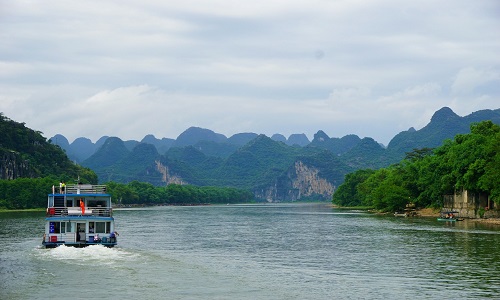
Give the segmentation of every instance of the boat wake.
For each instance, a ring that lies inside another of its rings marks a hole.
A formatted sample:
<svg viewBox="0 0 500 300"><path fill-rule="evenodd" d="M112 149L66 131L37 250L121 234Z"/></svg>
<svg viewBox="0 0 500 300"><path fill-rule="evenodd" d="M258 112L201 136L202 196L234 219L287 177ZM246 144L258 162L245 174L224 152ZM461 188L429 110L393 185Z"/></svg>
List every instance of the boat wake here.
<svg viewBox="0 0 500 300"><path fill-rule="evenodd" d="M90 262L99 264L100 265L112 265L118 262L128 262L136 260L139 256L137 253L131 253L119 248L109 248L102 245L92 245L82 248L69 247L64 245L51 249L44 249L42 248L38 249L41 258L53 261L59 261L78 264L86 265Z"/></svg>

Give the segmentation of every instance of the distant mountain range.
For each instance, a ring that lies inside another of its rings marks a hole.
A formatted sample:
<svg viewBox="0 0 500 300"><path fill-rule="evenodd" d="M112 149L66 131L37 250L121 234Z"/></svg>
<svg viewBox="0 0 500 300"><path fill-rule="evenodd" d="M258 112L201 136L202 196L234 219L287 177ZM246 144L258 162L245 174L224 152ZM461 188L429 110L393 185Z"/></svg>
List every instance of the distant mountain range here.
<svg viewBox="0 0 500 300"><path fill-rule="evenodd" d="M208 155L227 157L237 149L246 144L257 137L258 133L238 133L228 138L222 134L216 133L211 130L197 127L190 127L178 136L177 139L165 138L158 139L152 134L145 136L141 141L129 140L124 142L127 149L131 150L140 143L147 143L155 146L158 152L163 154L173 147L198 146L206 151ZM57 134L50 139L54 144L58 145L65 150L69 158L79 163L83 162L97 151L105 142L110 136L102 136L95 144L89 139L84 137L80 137L76 139L70 144L66 137L61 134ZM280 134L275 134L270 138L276 141L282 142L290 146L303 147L311 143L305 134L292 134L288 139L284 136Z"/></svg>
<svg viewBox="0 0 500 300"><path fill-rule="evenodd" d="M148 134L140 141L124 141L117 137L102 137L95 144L85 137L78 138L71 145L64 136L59 134L49 139L55 144L65 150L69 158L95 171L101 182L112 180L125 183L135 180L149 182L157 186L165 185L170 183L193 184L203 186L229 186L253 190L256 197L272 201L290 201L312 199L330 199L336 187L343 182L345 174L361 168L381 168L400 161L406 154L414 149L438 147L446 139L452 139L456 134L469 133L470 123L488 120L500 125L500 109L478 111L464 117L457 116L450 108L444 107L436 112L427 126L419 130L411 128L396 135L385 148L371 138L361 138L356 135L348 135L341 138L331 138L321 130L316 133L311 141L303 134L293 134L288 139L278 133L270 137L253 133L238 133L228 138L209 129L190 127L175 139L164 138L160 139Z"/></svg>

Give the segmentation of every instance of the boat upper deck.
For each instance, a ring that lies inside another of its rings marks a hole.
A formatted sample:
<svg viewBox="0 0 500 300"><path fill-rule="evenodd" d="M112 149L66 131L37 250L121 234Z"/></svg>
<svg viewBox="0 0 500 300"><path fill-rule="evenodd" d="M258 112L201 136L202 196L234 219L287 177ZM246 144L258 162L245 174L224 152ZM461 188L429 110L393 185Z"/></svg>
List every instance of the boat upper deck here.
<svg viewBox="0 0 500 300"><path fill-rule="evenodd" d="M56 187L53 187L52 194L48 194L47 216L68 216L72 215L85 216L91 216L110 217L112 214L112 210L111 195L106 193L106 186L104 185L78 184L65 186L61 185L56 191Z"/></svg>
<svg viewBox="0 0 500 300"><path fill-rule="evenodd" d="M106 194L106 185L101 185L81 184L76 184L72 185L68 185L61 187L60 188L59 193L62 194L70 195L91 194ZM55 194L55 189L54 192Z"/></svg>

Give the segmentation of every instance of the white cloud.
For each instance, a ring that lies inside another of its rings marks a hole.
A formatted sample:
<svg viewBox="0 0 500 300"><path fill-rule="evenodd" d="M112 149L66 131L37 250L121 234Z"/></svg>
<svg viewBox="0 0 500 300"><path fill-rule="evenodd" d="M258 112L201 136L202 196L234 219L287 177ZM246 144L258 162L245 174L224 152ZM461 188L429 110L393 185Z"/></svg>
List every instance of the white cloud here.
<svg viewBox="0 0 500 300"><path fill-rule="evenodd" d="M31 67L28 65L24 63L18 62L0 61L0 78L8 78L18 76L20 76L27 73L31 71Z"/></svg>
<svg viewBox="0 0 500 300"><path fill-rule="evenodd" d="M472 67L467 67L460 70L456 76L453 82L452 87L452 91L454 95L466 95L475 92L476 89L490 84L500 85L500 71L489 68L487 69L480 69Z"/></svg>
<svg viewBox="0 0 500 300"><path fill-rule="evenodd" d="M351 133L372 137L385 143L401 130L424 125L430 118L429 114L445 105L466 114L479 109L498 108L500 63L499 19L495 13L500 7L497 1L472 2L465 0L451 0L403 2L392 0L364 1L295 0L231 2L225 0L161 1L71 1L56 0L52 1L4 1L0 15L0 79L0 109L5 115L51 135L61 133L71 138L86 136L96 139L103 135L115 135L124 138L142 139L145 134L152 133L159 137L175 137L190 126L201 126L229 135L243 130L267 134L305 132L311 137L320 128L333 137ZM88 114L73 114L72 118L62 118L64 111L92 112Z"/></svg>

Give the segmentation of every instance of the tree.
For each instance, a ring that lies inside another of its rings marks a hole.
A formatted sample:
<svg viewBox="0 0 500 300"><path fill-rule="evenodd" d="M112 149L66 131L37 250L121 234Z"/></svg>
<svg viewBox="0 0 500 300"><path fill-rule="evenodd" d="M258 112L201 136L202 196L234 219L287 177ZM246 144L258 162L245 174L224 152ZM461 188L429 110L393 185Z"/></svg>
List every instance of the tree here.
<svg viewBox="0 0 500 300"><path fill-rule="evenodd" d="M332 199L332 203L343 206L359 206L363 204L364 200L362 193L359 193L357 187L362 183L376 171L369 169L363 170L358 170L353 173L347 174L344 182L335 192Z"/></svg>
<svg viewBox="0 0 500 300"><path fill-rule="evenodd" d="M457 134L453 140L445 140L441 146L433 150L427 148L415 149L407 154L405 159L398 164L375 171L367 177L362 177L360 173L353 173L346 175L346 181L338 189L333 198L334 203L341 205L369 205L381 210L393 211L404 208L405 204L411 201L421 208L429 206L438 207L442 206L443 195L452 193L460 189L465 189L475 192L488 193L491 199L500 205L500 127L490 121L471 124L471 134Z"/></svg>

